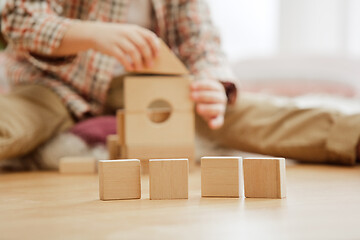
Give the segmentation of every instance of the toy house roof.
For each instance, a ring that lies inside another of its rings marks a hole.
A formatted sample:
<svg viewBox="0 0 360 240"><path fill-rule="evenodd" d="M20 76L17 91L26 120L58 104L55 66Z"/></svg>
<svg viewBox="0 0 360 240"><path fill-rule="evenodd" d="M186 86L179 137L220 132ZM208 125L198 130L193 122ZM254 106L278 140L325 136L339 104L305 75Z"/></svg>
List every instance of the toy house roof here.
<svg viewBox="0 0 360 240"><path fill-rule="evenodd" d="M189 74L189 72L185 66L168 47L161 39L160 41L160 48L158 56L155 58L153 66L150 68L143 68L143 69L138 71L138 70L133 71L133 73L147 74L166 75L185 75Z"/></svg>

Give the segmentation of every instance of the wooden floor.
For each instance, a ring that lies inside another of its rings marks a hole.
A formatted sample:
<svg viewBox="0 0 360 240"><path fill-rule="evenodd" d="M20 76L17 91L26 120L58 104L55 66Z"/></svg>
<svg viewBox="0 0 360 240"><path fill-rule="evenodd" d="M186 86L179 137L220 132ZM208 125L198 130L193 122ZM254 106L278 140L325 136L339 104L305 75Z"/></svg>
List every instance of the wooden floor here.
<svg viewBox="0 0 360 240"><path fill-rule="evenodd" d="M189 200L154 201L148 199L148 183L146 175L142 178L143 191L142 200L110 201L100 201L98 197L98 179L96 175L71 176L50 172L9 174L0 176L0 239L195 239L224 239L228 238L245 239L360 239L360 165L354 168L310 165L293 165L287 167L287 187L288 197L282 200L260 199L216 199L200 197L200 172L198 168L190 174Z"/></svg>

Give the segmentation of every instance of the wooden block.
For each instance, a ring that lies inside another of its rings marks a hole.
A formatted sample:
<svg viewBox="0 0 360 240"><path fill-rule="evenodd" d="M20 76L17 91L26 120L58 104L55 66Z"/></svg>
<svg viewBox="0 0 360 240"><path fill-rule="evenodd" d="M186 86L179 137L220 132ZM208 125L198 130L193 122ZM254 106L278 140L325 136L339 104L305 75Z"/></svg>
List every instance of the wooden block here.
<svg viewBox="0 0 360 240"><path fill-rule="evenodd" d="M245 158L243 163L245 192L245 197L254 198L282 198L286 197L285 174L285 158Z"/></svg>
<svg viewBox="0 0 360 240"><path fill-rule="evenodd" d="M156 123L161 123L167 120L171 114L171 108L160 108L156 109L148 109L147 114L148 118L153 122Z"/></svg>
<svg viewBox="0 0 360 240"><path fill-rule="evenodd" d="M148 68L144 68L140 70L136 70L132 72L148 74L169 75L180 75L189 74L189 72L184 65L168 47L161 39L159 39L160 43L160 47L158 56L155 58L153 66Z"/></svg>
<svg viewBox="0 0 360 240"><path fill-rule="evenodd" d="M125 160L103 160L99 161L99 194L101 200L132 199L141 199L141 190L140 167L140 161L136 159L127 159Z"/></svg>
<svg viewBox="0 0 360 240"><path fill-rule="evenodd" d="M189 170L188 163L188 159L150 159L149 162L149 170L150 198L151 200L172 199L188 199L188 174Z"/></svg>
<svg viewBox="0 0 360 240"><path fill-rule="evenodd" d="M125 111L122 109L120 109L118 110L117 111L116 117L117 121L117 127L118 143L121 147L122 146L125 144Z"/></svg>
<svg viewBox="0 0 360 240"><path fill-rule="evenodd" d="M95 173L96 171L96 159L92 157L79 156L76 156L72 157L64 157L59 160L59 172L62 173Z"/></svg>
<svg viewBox="0 0 360 240"><path fill-rule="evenodd" d="M193 112L183 113L185 112L172 112L170 118L166 121L162 123L154 123L148 118L147 114L139 113L129 113L125 115L126 127L125 126L126 131L125 140L127 146L151 146L155 145L160 146L171 146L194 145L195 141L195 117Z"/></svg>
<svg viewBox="0 0 360 240"><path fill-rule="evenodd" d="M127 156L126 152L125 135L126 132L125 127L125 112L123 109L119 109L118 111L117 109L116 119L117 117L117 132L119 149L119 153L118 158L125 159L133 159L128 157Z"/></svg>
<svg viewBox="0 0 360 240"><path fill-rule="evenodd" d="M131 112L145 112L150 104L155 100L163 100L169 103L172 111L193 111L194 105L190 98L190 85L192 78L188 76L128 76L124 78L124 101L126 113Z"/></svg>
<svg viewBox="0 0 360 240"><path fill-rule="evenodd" d="M194 144L182 145L171 145L161 144L159 145L147 145L143 146L139 145L131 145L126 148L127 158L136 158L141 160L141 168L143 173L147 173L149 170L149 159L156 159L154 158L163 159L172 159L185 158L189 160L189 167L190 171L195 164L195 148Z"/></svg>
<svg viewBox="0 0 360 240"><path fill-rule="evenodd" d="M107 147L109 155L109 159L113 160L115 159L119 159L121 154L121 146L119 144L118 139L118 135L108 135L107 138Z"/></svg>
<svg viewBox="0 0 360 240"><path fill-rule="evenodd" d="M202 197L239 197L242 193L242 157L201 157L201 191Z"/></svg>
<svg viewBox="0 0 360 240"><path fill-rule="evenodd" d="M172 76L129 76L124 79L124 86L125 112L118 112L118 129L123 129L121 136L118 130L119 137L126 147L122 151L122 157L131 158L143 158L147 159L156 158L193 158L195 146L195 120L193 104L189 97L190 78L186 77ZM149 110L149 106L153 106L153 103L155 108ZM191 149L190 151L182 151L186 145L186 150ZM161 100L159 104L158 100Z"/></svg>

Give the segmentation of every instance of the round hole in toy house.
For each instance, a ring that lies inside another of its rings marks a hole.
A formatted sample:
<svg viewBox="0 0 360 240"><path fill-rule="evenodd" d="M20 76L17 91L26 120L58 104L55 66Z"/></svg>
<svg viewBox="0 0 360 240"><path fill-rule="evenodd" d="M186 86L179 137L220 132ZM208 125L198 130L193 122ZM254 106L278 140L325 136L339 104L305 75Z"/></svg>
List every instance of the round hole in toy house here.
<svg viewBox="0 0 360 240"><path fill-rule="evenodd" d="M148 117L152 122L157 123L162 123L169 119L170 115L171 115L172 109L171 105L166 101L161 99L158 99L153 101L148 105L147 109L147 113Z"/></svg>

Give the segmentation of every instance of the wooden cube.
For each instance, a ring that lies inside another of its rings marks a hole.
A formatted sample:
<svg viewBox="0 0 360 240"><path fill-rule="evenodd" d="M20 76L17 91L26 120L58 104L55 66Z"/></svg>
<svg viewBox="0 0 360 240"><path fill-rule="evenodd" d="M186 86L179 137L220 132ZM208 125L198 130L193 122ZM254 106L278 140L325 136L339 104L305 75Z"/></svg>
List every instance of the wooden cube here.
<svg viewBox="0 0 360 240"><path fill-rule="evenodd" d="M96 171L96 159L92 157L80 156L74 156L72 157L64 157L59 160L59 172L62 173L70 173L75 174L75 173L79 174L88 173L95 173Z"/></svg>
<svg viewBox="0 0 360 240"><path fill-rule="evenodd" d="M201 157L201 191L202 197L238 197L242 194L243 190L242 177L242 157Z"/></svg>
<svg viewBox="0 0 360 240"><path fill-rule="evenodd" d="M243 166L244 170L245 197L254 198L282 198L286 197L285 176L285 158L245 158Z"/></svg>
<svg viewBox="0 0 360 240"><path fill-rule="evenodd" d="M99 161L99 194L101 200L132 199L141 199L141 187L140 164L140 160L134 159L127 159L125 160L103 160Z"/></svg>
<svg viewBox="0 0 360 240"><path fill-rule="evenodd" d="M188 199L188 176L189 168L188 159L149 159L150 195L150 200L171 199Z"/></svg>
<svg viewBox="0 0 360 240"><path fill-rule="evenodd" d="M119 144L118 137L119 136L115 134L113 135L108 135L107 138L107 147L109 155L109 158L110 160L119 159L121 154L121 148Z"/></svg>

